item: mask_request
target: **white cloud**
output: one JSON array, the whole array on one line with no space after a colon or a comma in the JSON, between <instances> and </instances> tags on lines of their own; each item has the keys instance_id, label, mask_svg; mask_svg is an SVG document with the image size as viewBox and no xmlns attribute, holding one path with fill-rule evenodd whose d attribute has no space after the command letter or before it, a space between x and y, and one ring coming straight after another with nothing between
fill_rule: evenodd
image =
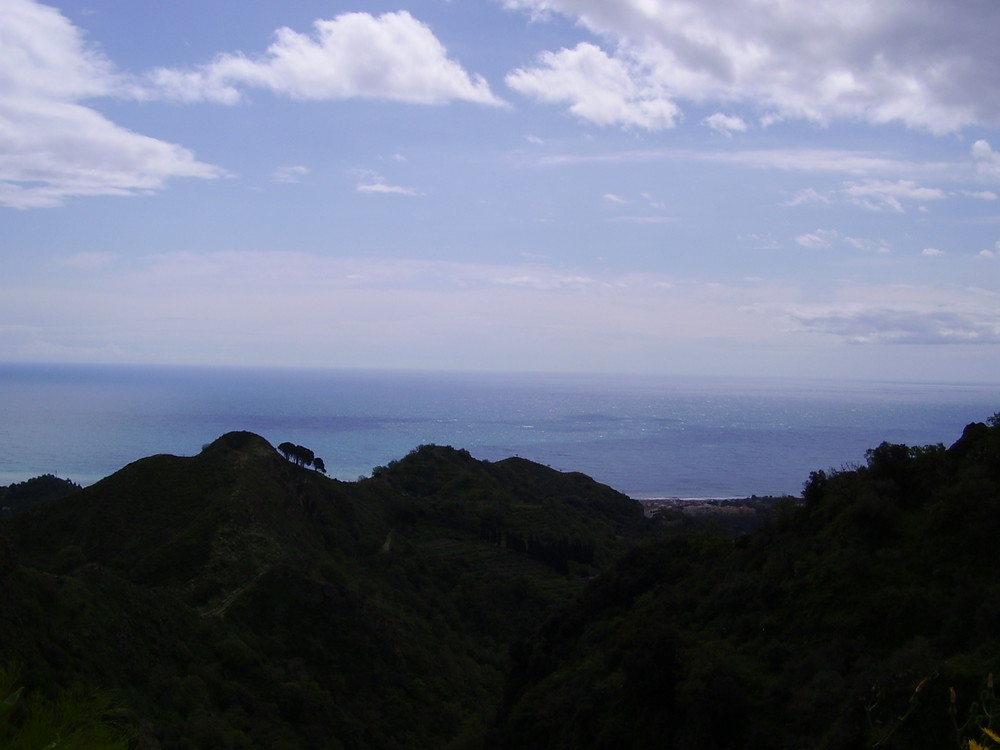
<instances>
[{"instance_id":1,"label":"white cloud","mask_svg":"<svg viewBox=\"0 0 1000 750\"><path fill-rule=\"evenodd\" d=\"M958 191L958 194L968 197L981 200L997 200L998 198L997 194L991 191Z\"/></svg>"},{"instance_id":2,"label":"white cloud","mask_svg":"<svg viewBox=\"0 0 1000 750\"><path fill-rule=\"evenodd\" d=\"M870 175L895 176L954 175L957 171L954 163L942 162L918 162L895 159L876 152L806 148L802 149L751 149L745 150L697 149L642 149L599 153L550 155L539 158L536 163L542 166L560 166L591 163L612 164L645 163L659 161L686 161L738 166L753 169L787 171L822 172L846 174L862 177Z\"/></svg>"},{"instance_id":3,"label":"white cloud","mask_svg":"<svg viewBox=\"0 0 1000 750\"><path fill-rule=\"evenodd\" d=\"M720 113L716 113L704 119L704 123L713 130L729 137L735 132L744 132L748 129L745 121L739 117Z\"/></svg>"},{"instance_id":4,"label":"white cloud","mask_svg":"<svg viewBox=\"0 0 1000 750\"><path fill-rule=\"evenodd\" d=\"M41 95L53 100L70 101L113 94L123 85L124 79L116 73L112 64L97 47L87 43L81 31L56 9L31 0L6 0L0 7L0 88L6 97L29 98Z\"/></svg>"},{"instance_id":5,"label":"white cloud","mask_svg":"<svg viewBox=\"0 0 1000 750\"><path fill-rule=\"evenodd\" d=\"M603 197L604 200L610 203L621 204L628 204L629 201L615 194L611 193L606 193Z\"/></svg>"},{"instance_id":6,"label":"white cloud","mask_svg":"<svg viewBox=\"0 0 1000 750\"><path fill-rule=\"evenodd\" d=\"M280 167L274 171L271 177L271 182L284 183L295 183L300 181L304 177L309 174L310 170L306 167L302 166L288 166L286 167Z\"/></svg>"},{"instance_id":7,"label":"white cloud","mask_svg":"<svg viewBox=\"0 0 1000 750\"><path fill-rule=\"evenodd\" d=\"M801 235L795 237L796 243L804 247L813 248L831 247L839 235L835 230L827 230L819 229L814 232Z\"/></svg>"},{"instance_id":8,"label":"white cloud","mask_svg":"<svg viewBox=\"0 0 1000 750\"><path fill-rule=\"evenodd\" d=\"M424 194L415 189L378 182L371 183L359 183L356 187L358 192L366 193L387 194L395 194L411 196L420 196Z\"/></svg>"},{"instance_id":9,"label":"white cloud","mask_svg":"<svg viewBox=\"0 0 1000 750\"><path fill-rule=\"evenodd\" d=\"M937 248L925 248L921 251L921 255L931 257L944 255L943 251Z\"/></svg>"},{"instance_id":10,"label":"white cloud","mask_svg":"<svg viewBox=\"0 0 1000 750\"><path fill-rule=\"evenodd\" d=\"M821 248L832 247L836 244L841 243L859 250L881 253L889 253L890 249L885 242L871 240L859 237L843 236L836 230L824 229L818 229L812 232L795 237L795 242L801 246L811 248Z\"/></svg>"},{"instance_id":11,"label":"white cloud","mask_svg":"<svg viewBox=\"0 0 1000 750\"><path fill-rule=\"evenodd\" d=\"M912 180L898 180L894 181L869 179L869 180L844 182L840 188L824 192L820 192L810 187L799 191L790 199L780 205L788 207L820 203L829 204L845 202L872 211L889 211L902 214L905 210L903 201L932 201L941 200L947 197L946 191L935 188L922 187ZM976 193L972 196L979 199L989 199L990 194ZM926 212L927 206L917 206L919 211Z\"/></svg>"},{"instance_id":12,"label":"white cloud","mask_svg":"<svg viewBox=\"0 0 1000 750\"><path fill-rule=\"evenodd\" d=\"M162 189L170 179L182 177L215 178L225 174L221 169L198 161L188 149L126 130L80 102L89 98L120 94L128 87L101 53L86 44L79 30L55 9L27 0L5 0L0 10L0 205L21 209L57 206L69 198L108 195L133 195Z\"/></svg>"},{"instance_id":13,"label":"white cloud","mask_svg":"<svg viewBox=\"0 0 1000 750\"><path fill-rule=\"evenodd\" d=\"M903 212L902 200L915 200L922 201L943 199L945 195L943 191L937 189L920 187L914 181L902 180L893 182L881 180L870 180L856 183L848 183L841 191L848 201L869 210Z\"/></svg>"},{"instance_id":14,"label":"white cloud","mask_svg":"<svg viewBox=\"0 0 1000 750\"><path fill-rule=\"evenodd\" d=\"M899 121L908 127L944 134L972 125L993 125L1000 121L1000 93L983 83L1000 78L1000 53L994 39L1000 24L1000 5L969 0L940 3L929 0L873 2L865 0L820 0L806 4L771 0L749 3L739 0L657 0L503 0L506 7L525 10L538 19L556 12L582 25L615 50L604 67L614 63L629 79L618 87L658 91L657 98L667 104L679 101L745 103L764 113L764 123L784 118L804 118L823 123L840 118L880 123ZM594 73L596 89L603 89L603 73L577 68L582 75ZM535 72L543 73L552 67L547 63Z\"/></svg>"},{"instance_id":15,"label":"white cloud","mask_svg":"<svg viewBox=\"0 0 1000 750\"><path fill-rule=\"evenodd\" d=\"M332 19L314 21L312 34L300 33L284 26L275 32L275 40L262 56L253 59L241 53L223 53L211 62L193 70L157 69L149 75L145 96L185 102L205 100L231 105L242 97L242 88L260 88L297 100L329 100L353 98L376 98L419 104L442 104L456 99L497 106L502 104L481 76L470 76L459 64L448 57L447 51L428 26L402 11L376 16L362 12L342 14Z\"/></svg>"},{"instance_id":16,"label":"white cloud","mask_svg":"<svg viewBox=\"0 0 1000 750\"><path fill-rule=\"evenodd\" d=\"M789 207L819 203L823 203L828 204L832 202L832 198L827 194L822 194L814 188L810 187L799 191L790 199L782 203L781 205Z\"/></svg>"},{"instance_id":17,"label":"white cloud","mask_svg":"<svg viewBox=\"0 0 1000 750\"><path fill-rule=\"evenodd\" d=\"M546 102L568 104L570 112L580 118L601 126L617 125L655 130L669 129L674 126L679 114L677 106L664 96L659 86L653 81L641 78L624 60L610 57L598 47L589 43L581 43L574 48L542 53L539 67L513 70L505 79L508 86L521 93Z\"/></svg>"},{"instance_id":18,"label":"white cloud","mask_svg":"<svg viewBox=\"0 0 1000 750\"><path fill-rule=\"evenodd\" d=\"M423 193L413 188L404 187L396 185L389 184L381 174L370 170L355 170L355 174L359 180L356 186L356 190L361 193L380 194L394 194L410 196L422 196Z\"/></svg>"},{"instance_id":19,"label":"white cloud","mask_svg":"<svg viewBox=\"0 0 1000 750\"><path fill-rule=\"evenodd\" d=\"M844 242L849 245L859 250L870 251L880 253L887 253L891 251L889 246L884 241L876 241L863 238L853 237L844 237Z\"/></svg>"},{"instance_id":20,"label":"white cloud","mask_svg":"<svg viewBox=\"0 0 1000 750\"><path fill-rule=\"evenodd\" d=\"M985 140L980 139L975 142L970 150L978 173L983 176L994 179L1000 179L1000 153L993 151L990 144Z\"/></svg>"}]
</instances>

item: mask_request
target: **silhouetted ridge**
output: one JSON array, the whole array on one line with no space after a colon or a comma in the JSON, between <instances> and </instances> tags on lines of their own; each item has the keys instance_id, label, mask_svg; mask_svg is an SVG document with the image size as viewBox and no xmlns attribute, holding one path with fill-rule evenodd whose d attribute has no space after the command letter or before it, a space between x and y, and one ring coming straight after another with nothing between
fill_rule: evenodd
<instances>
[{"instance_id":1,"label":"silhouetted ridge","mask_svg":"<svg viewBox=\"0 0 1000 750\"><path fill-rule=\"evenodd\" d=\"M520 458L481 462L462 449L424 445L357 482L338 482L285 457L261 437L241 431L223 435L194 457L152 455L71 496L39 503L0 522L0 659L22 664L27 688L46 694L75 682L115 689L142 732L144 748L406 748L571 750L736 747L752 750L904 748L994 747L984 728L1000 733L1000 707L989 675L1000 672L1000 588L996 552L1000 531L1000 418L968 426L950 448L880 443L856 469L812 471L801 497L770 503L771 523L735 539L690 519L646 519L639 504L582 474L560 472Z\"/></svg>"},{"instance_id":2,"label":"silhouetted ridge","mask_svg":"<svg viewBox=\"0 0 1000 750\"><path fill-rule=\"evenodd\" d=\"M6 594L0 601L0 659L19 661L29 688L47 691L79 681L116 690L145 730L149 747L177 750L199 747L298 748L424 748L471 736L489 718L499 697L511 642L528 636L556 603L570 598L628 543L627 533L646 534L648 525L607 524L580 509L614 496L622 516L634 520L638 505L589 480L525 464L497 467L451 447L425 446L360 482L339 482L285 458L263 438L248 432L230 432L208 444L195 456L154 455L134 462L92 486L21 512L0 524L0 575ZM505 536L501 542L483 537L484 520L499 519Z\"/></svg>"}]
</instances>

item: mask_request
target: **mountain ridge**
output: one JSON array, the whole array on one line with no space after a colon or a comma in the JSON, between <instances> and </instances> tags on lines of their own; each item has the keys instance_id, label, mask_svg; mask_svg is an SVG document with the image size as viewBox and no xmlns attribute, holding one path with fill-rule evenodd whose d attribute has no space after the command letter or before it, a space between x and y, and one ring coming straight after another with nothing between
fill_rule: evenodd
<instances>
[{"instance_id":1,"label":"mountain ridge","mask_svg":"<svg viewBox=\"0 0 1000 750\"><path fill-rule=\"evenodd\" d=\"M15 558L2 575L9 594L0 610L2 658L19 661L30 687L44 692L77 680L114 690L134 712L148 747L415 747L459 741L470 725L486 723L506 672L508 641L527 634L552 606L580 589L601 563L573 561L574 571L558 570L523 551L483 538L484 518L502 517L541 539L566 533L568 517L576 534L600 534L596 544L610 556L630 526L642 534L646 524L638 504L605 487L539 466L517 488L511 478L529 469L520 463L496 467L449 447L422 446L376 477L349 484L286 461L267 441L252 433L232 432L205 446L197 456L153 455L67 497L39 503L3 521L0 530ZM614 528L562 507L564 498L615 506L620 523ZM198 698L177 698L178 690Z\"/></svg>"},{"instance_id":2,"label":"mountain ridge","mask_svg":"<svg viewBox=\"0 0 1000 750\"><path fill-rule=\"evenodd\" d=\"M1000 415L969 425L951 446L882 444L868 451L863 466L810 473L801 496L769 504L769 522L749 533L668 513L647 519L639 503L578 473L563 473L517 458L490 463L448 446L424 445L357 482L341 482L283 459L269 443L251 433L228 433L192 457L150 456L69 497L39 503L0 522L0 658L21 662L27 688L50 695L74 681L115 690L140 732L137 747L176 750L195 748L442 748L464 750L741 747L756 750L887 748L993 748L1000 717L991 675L1000 671L1000 598L995 549L1000 533Z\"/></svg>"}]
</instances>

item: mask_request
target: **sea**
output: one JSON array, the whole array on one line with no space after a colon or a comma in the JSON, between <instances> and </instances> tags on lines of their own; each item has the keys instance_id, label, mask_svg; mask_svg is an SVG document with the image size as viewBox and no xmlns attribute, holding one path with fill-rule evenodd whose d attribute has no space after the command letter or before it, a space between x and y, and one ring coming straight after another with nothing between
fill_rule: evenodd
<instances>
[{"instance_id":1,"label":"sea","mask_svg":"<svg viewBox=\"0 0 1000 750\"><path fill-rule=\"evenodd\" d=\"M911 445L952 444L969 422L984 421L1000 410L1000 385L744 378L700 378L648 375L536 374L92 365L0 364L0 486L52 473L87 487L137 459L156 454L195 455L207 444L231 430L256 432L274 445L287 441L309 448L324 460L329 476L353 482L424 444L451 445L489 462L517 455L565 472L581 472L636 499L670 498L693 499L799 494L811 471L848 469L865 463L865 452L885 441Z\"/></svg>"}]
</instances>

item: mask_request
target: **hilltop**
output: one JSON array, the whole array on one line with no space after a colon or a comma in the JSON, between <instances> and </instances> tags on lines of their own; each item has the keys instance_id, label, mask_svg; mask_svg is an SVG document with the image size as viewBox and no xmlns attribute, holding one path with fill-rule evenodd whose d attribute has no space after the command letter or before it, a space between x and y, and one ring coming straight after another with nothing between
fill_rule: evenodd
<instances>
[{"instance_id":1,"label":"hilltop","mask_svg":"<svg viewBox=\"0 0 1000 750\"><path fill-rule=\"evenodd\" d=\"M508 643L527 636L556 604L572 596L628 544L650 531L639 504L579 474L564 474L517 458L490 465L452 448L425 445L362 482L339 482L287 461L264 439L249 433L229 433L193 457L157 455L132 463L104 480L67 497L40 502L5 520L0 530L7 550L0 575L6 595L0 613L1 657L19 662L29 688L44 692L76 683L111 689L131 711L149 747L260 747L419 748L461 740L492 715L508 668Z\"/></svg>"},{"instance_id":2,"label":"hilltop","mask_svg":"<svg viewBox=\"0 0 1000 750\"><path fill-rule=\"evenodd\" d=\"M7 486L0 487L0 519L4 516L19 512L38 502L67 496L82 488L79 485L71 481L47 474Z\"/></svg>"}]
</instances>

